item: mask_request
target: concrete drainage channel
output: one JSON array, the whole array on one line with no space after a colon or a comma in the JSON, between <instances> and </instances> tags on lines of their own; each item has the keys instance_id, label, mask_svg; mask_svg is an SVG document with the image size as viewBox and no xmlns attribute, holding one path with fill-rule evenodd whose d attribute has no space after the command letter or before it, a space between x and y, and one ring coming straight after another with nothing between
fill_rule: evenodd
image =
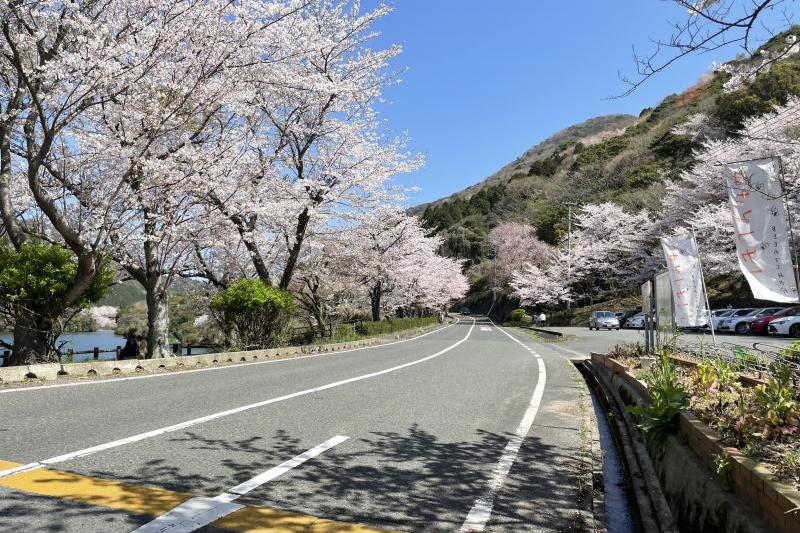
<instances>
[{"instance_id":1,"label":"concrete drainage channel","mask_svg":"<svg viewBox=\"0 0 800 533\"><path fill-rule=\"evenodd\" d=\"M623 404L609 392L587 366L584 360L573 362L584 378L588 386L596 415L602 451L602 480L596 480L596 488L603 491L603 513L608 533L657 533L675 532L671 513L658 484L658 477L649 462L644 444L637 441L637 436L630 430L632 421Z\"/></svg>"}]
</instances>

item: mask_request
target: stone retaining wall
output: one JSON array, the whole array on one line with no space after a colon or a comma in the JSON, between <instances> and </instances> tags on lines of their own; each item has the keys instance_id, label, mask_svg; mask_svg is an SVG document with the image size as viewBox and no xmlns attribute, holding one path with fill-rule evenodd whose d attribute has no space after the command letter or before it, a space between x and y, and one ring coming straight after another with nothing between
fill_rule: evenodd
<instances>
[{"instance_id":1,"label":"stone retaining wall","mask_svg":"<svg viewBox=\"0 0 800 533\"><path fill-rule=\"evenodd\" d=\"M415 337L442 327L438 324L409 330L391 335L354 341L323 345L310 345L238 352L233 352L152 359L137 359L106 361L93 361L62 364L58 363L40 364L6 367L0 367L0 385L37 381L52 381L68 378L99 377L150 371L167 370L180 370L238 363L249 363L274 359L288 358L314 354L329 353L358 348L363 348L397 340Z\"/></svg>"}]
</instances>

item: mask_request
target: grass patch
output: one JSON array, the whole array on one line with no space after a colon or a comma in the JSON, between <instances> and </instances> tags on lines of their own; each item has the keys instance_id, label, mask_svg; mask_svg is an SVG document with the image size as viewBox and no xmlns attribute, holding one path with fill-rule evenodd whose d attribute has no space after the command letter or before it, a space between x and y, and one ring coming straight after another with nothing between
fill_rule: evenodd
<instances>
[{"instance_id":1,"label":"grass patch","mask_svg":"<svg viewBox=\"0 0 800 533\"><path fill-rule=\"evenodd\" d=\"M362 340L378 336L392 334L412 329L432 326L438 323L438 317L434 316L432 317L416 318L407 318L391 319L373 322L365 321L359 324L338 324L335 329L333 337L329 338L318 339L314 344L321 345L332 344Z\"/></svg>"}]
</instances>

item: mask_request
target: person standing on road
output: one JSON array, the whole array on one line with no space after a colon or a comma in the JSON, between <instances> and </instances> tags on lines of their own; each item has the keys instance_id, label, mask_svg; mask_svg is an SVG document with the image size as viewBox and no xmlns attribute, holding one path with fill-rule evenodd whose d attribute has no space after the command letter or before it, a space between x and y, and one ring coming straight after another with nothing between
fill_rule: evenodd
<instances>
[{"instance_id":1,"label":"person standing on road","mask_svg":"<svg viewBox=\"0 0 800 533\"><path fill-rule=\"evenodd\" d=\"M546 318L547 318L544 312L542 312L539 316L540 327L544 327L546 323Z\"/></svg>"}]
</instances>

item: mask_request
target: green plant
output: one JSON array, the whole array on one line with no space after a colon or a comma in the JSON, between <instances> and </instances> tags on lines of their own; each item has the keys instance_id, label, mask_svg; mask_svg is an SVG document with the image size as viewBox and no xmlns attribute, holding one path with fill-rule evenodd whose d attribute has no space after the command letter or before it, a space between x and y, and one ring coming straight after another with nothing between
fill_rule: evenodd
<instances>
[{"instance_id":1,"label":"green plant","mask_svg":"<svg viewBox=\"0 0 800 533\"><path fill-rule=\"evenodd\" d=\"M88 282L86 288L76 299L72 294L78 277L83 275L79 273L77 260L71 251L59 245L30 242L16 249L0 243L0 313L7 323L14 324L14 353L10 364L22 364L53 359L56 351L56 342L65 327L78 310L85 308L102 297L116 273L104 262Z\"/></svg>"},{"instance_id":2,"label":"green plant","mask_svg":"<svg viewBox=\"0 0 800 533\"><path fill-rule=\"evenodd\" d=\"M679 412L689 407L689 395L679 382L675 365L666 357L662 356L642 377L648 386L648 390L650 397L650 404L630 407L629 411L638 417L639 421L638 427L642 430L649 443L655 445L658 449L662 449L667 436L676 430Z\"/></svg>"},{"instance_id":3,"label":"green plant","mask_svg":"<svg viewBox=\"0 0 800 533\"><path fill-rule=\"evenodd\" d=\"M751 441L746 443L745 445L741 447L742 454L748 457L754 457L758 450L758 448L755 443Z\"/></svg>"},{"instance_id":4,"label":"green plant","mask_svg":"<svg viewBox=\"0 0 800 533\"><path fill-rule=\"evenodd\" d=\"M530 324L532 319L523 308L517 308L510 313L508 318L506 322L510 325Z\"/></svg>"},{"instance_id":5,"label":"green plant","mask_svg":"<svg viewBox=\"0 0 800 533\"><path fill-rule=\"evenodd\" d=\"M795 341L782 350L782 355L791 362L800 363L800 341Z\"/></svg>"},{"instance_id":6,"label":"green plant","mask_svg":"<svg viewBox=\"0 0 800 533\"><path fill-rule=\"evenodd\" d=\"M716 390L729 390L738 386L738 374L732 365L726 361L717 359L705 360L697 366L696 381L700 388L706 390L713 388Z\"/></svg>"},{"instance_id":7,"label":"green plant","mask_svg":"<svg viewBox=\"0 0 800 533\"><path fill-rule=\"evenodd\" d=\"M796 480L800 480L800 449L795 449L784 454L783 459L777 466L776 473L780 478L788 478Z\"/></svg>"},{"instance_id":8,"label":"green plant","mask_svg":"<svg viewBox=\"0 0 800 533\"><path fill-rule=\"evenodd\" d=\"M770 376L766 385L758 385L755 389L755 399L757 408L771 425L776 426L783 424L789 415L796 415L800 409L800 404L795 397L796 392L792 387L792 369L784 365L773 364L770 368Z\"/></svg>"},{"instance_id":9,"label":"green plant","mask_svg":"<svg viewBox=\"0 0 800 533\"><path fill-rule=\"evenodd\" d=\"M284 337L289 320L295 308L292 296L288 291L277 289L255 279L240 279L211 299L210 306L225 332L227 341L230 346L238 348L259 347L269 347L277 345Z\"/></svg>"},{"instance_id":10,"label":"green plant","mask_svg":"<svg viewBox=\"0 0 800 533\"><path fill-rule=\"evenodd\" d=\"M756 356L748 350L744 348L738 347L734 349L733 354L738 366L741 370L745 370L749 366L757 364L758 360Z\"/></svg>"},{"instance_id":11,"label":"green plant","mask_svg":"<svg viewBox=\"0 0 800 533\"><path fill-rule=\"evenodd\" d=\"M715 467L715 473L720 477L724 479L726 478L727 474L731 467L731 462L728 456L723 453L713 455L713 460Z\"/></svg>"}]
</instances>

